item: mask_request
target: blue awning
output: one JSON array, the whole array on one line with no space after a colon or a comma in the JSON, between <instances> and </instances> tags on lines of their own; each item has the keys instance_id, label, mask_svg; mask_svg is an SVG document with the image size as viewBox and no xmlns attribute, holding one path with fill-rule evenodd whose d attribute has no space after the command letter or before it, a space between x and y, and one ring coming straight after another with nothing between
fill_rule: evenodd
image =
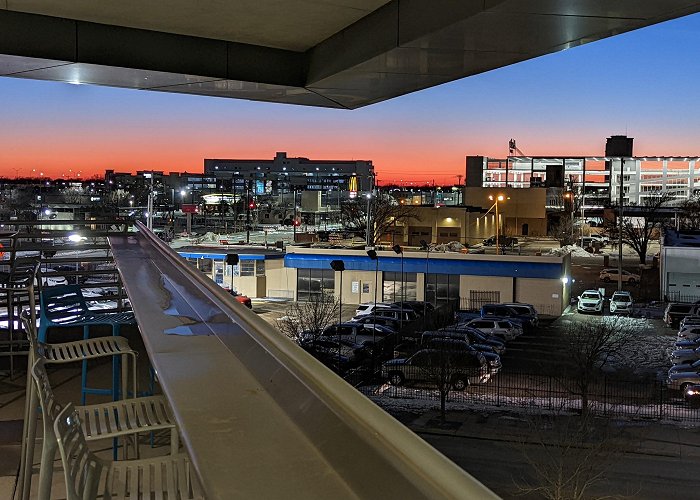
<instances>
[{"instance_id":1,"label":"blue awning","mask_svg":"<svg viewBox=\"0 0 700 500\"><path fill-rule=\"evenodd\" d=\"M564 275L563 263L499 261L441 259L432 255L428 258L404 258L403 272L419 273L484 276L521 277L526 278L559 279ZM285 255L284 260L285 267L305 269L330 269L330 261L335 260L343 260L346 270L376 271L377 261L372 260L367 256L356 256L309 254L302 254L293 253ZM379 271L401 272L401 257L379 257L378 266Z\"/></svg>"},{"instance_id":2,"label":"blue awning","mask_svg":"<svg viewBox=\"0 0 700 500\"><path fill-rule=\"evenodd\" d=\"M223 253L207 253L185 252L178 252L181 256L185 258L196 259L211 259L217 261L221 261L225 260L227 254ZM266 257L271 257L266 255L256 254L238 254L240 260L266 260Z\"/></svg>"}]
</instances>

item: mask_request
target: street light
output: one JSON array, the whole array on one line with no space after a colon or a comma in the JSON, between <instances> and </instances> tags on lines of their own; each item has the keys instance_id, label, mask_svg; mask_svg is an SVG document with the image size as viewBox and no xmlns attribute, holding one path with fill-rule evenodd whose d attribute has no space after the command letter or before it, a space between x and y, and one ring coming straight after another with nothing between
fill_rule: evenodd
<instances>
[{"instance_id":1,"label":"street light","mask_svg":"<svg viewBox=\"0 0 700 500\"><path fill-rule=\"evenodd\" d=\"M502 195L497 195L495 198L493 195L489 195L489 200L494 201L494 205L490 208L495 208L496 224L496 242L495 240L496 248L496 255L500 255L499 237L500 227L500 223L498 207L498 203L504 201L506 198Z\"/></svg>"},{"instance_id":2,"label":"street light","mask_svg":"<svg viewBox=\"0 0 700 500\"><path fill-rule=\"evenodd\" d=\"M426 267L424 277L424 294L423 301L424 305L423 318L423 325L425 326L426 321L427 307L427 296L426 298L428 281L429 261L430 245L424 240L420 240L420 245L422 249L426 251Z\"/></svg>"},{"instance_id":3,"label":"street light","mask_svg":"<svg viewBox=\"0 0 700 500\"><path fill-rule=\"evenodd\" d=\"M330 267L335 271L340 272L339 304L339 324L342 323L342 304L343 282L343 271L345 270L344 261L342 260L334 260L330 262ZM338 373L340 373L341 355L341 346L340 337L338 334Z\"/></svg>"},{"instance_id":4,"label":"street light","mask_svg":"<svg viewBox=\"0 0 700 500\"><path fill-rule=\"evenodd\" d=\"M574 193L570 191L564 192L564 197L567 201L570 206L570 215L571 235L572 245L574 242Z\"/></svg>"},{"instance_id":5,"label":"street light","mask_svg":"<svg viewBox=\"0 0 700 500\"><path fill-rule=\"evenodd\" d=\"M373 346L377 345L376 344L375 334L376 332L376 317L377 303L378 281L378 263L379 261L377 251L373 250L367 250L367 254L371 260L374 260L376 264L375 267L374 294L373 321L373 327L372 331L373 339ZM375 354L373 350L372 359L372 370L374 373L374 358Z\"/></svg>"},{"instance_id":6,"label":"street light","mask_svg":"<svg viewBox=\"0 0 700 500\"><path fill-rule=\"evenodd\" d=\"M400 245L396 244L392 248L396 254L400 254L401 258L401 309L405 308L404 307L405 299L404 271L404 259L403 250ZM399 336L403 330L403 313L400 316L400 329ZM399 337L399 341L401 340Z\"/></svg>"}]
</instances>

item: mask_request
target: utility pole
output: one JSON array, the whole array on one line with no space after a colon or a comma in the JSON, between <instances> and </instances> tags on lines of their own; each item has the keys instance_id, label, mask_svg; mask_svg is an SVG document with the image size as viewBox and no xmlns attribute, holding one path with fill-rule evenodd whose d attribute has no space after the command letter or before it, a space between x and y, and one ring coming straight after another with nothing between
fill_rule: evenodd
<instances>
[{"instance_id":1,"label":"utility pole","mask_svg":"<svg viewBox=\"0 0 700 500\"><path fill-rule=\"evenodd\" d=\"M623 190L624 182L624 158L621 158L620 166L620 180L619 187L620 191L618 217L619 215L618 228L618 291L622 291L622 242L623 222L623 218L624 188Z\"/></svg>"},{"instance_id":2,"label":"utility pole","mask_svg":"<svg viewBox=\"0 0 700 500\"><path fill-rule=\"evenodd\" d=\"M249 244L250 242L250 184L250 180L245 181L246 189L246 243Z\"/></svg>"}]
</instances>

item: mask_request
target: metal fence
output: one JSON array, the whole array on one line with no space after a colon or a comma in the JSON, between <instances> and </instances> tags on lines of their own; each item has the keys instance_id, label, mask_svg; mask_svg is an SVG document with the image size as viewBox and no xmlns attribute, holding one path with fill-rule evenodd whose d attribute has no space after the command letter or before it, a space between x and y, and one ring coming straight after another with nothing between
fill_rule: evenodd
<instances>
[{"instance_id":1,"label":"metal fence","mask_svg":"<svg viewBox=\"0 0 700 500\"><path fill-rule=\"evenodd\" d=\"M689 422L700 422L700 409L693 407L683 399L678 391L669 390L662 382L655 380L624 380L600 377L588 386L587 398L582 397L582 392L575 380L556 376L531 374L525 372L509 371L496 374L486 383L469 385L465 391L450 391L448 397L448 409L476 408L489 409L511 409L527 413L568 412L580 412L584 403L593 414L607 417L635 419L670 420ZM418 407L424 407L423 401L434 401L439 404L440 392L428 385L394 386L388 384L361 385L357 389L381 406L390 406L400 401L401 407L408 408L414 403Z\"/></svg>"},{"instance_id":2,"label":"metal fence","mask_svg":"<svg viewBox=\"0 0 700 500\"><path fill-rule=\"evenodd\" d=\"M666 302L691 303L695 303L700 300L700 292L695 294L691 293L669 292L666 296Z\"/></svg>"}]
</instances>

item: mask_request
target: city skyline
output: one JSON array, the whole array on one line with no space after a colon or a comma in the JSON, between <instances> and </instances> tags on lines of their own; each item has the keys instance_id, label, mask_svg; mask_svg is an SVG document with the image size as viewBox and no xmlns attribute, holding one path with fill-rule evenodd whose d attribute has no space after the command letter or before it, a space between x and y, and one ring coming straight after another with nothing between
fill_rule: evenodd
<instances>
[{"instance_id":1,"label":"city skyline","mask_svg":"<svg viewBox=\"0 0 700 500\"><path fill-rule=\"evenodd\" d=\"M696 142L700 126L694 112L700 108L693 85L700 73L693 55L700 47L700 15L694 15L414 93L353 111L314 108L247 101L6 78L0 78L0 92L4 97L0 170L5 177L30 176L33 170L51 177L80 172L82 177L103 174L106 168L121 171L149 170L202 172L204 158L272 158L277 151L312 159L372 160L381 182L455 183L464 172L465 155L506 156L510 137L526 155L602 155L606 137L623 133L635 138L635 155L699 155L700 149Z\"/></svg>"}]
</instances>

